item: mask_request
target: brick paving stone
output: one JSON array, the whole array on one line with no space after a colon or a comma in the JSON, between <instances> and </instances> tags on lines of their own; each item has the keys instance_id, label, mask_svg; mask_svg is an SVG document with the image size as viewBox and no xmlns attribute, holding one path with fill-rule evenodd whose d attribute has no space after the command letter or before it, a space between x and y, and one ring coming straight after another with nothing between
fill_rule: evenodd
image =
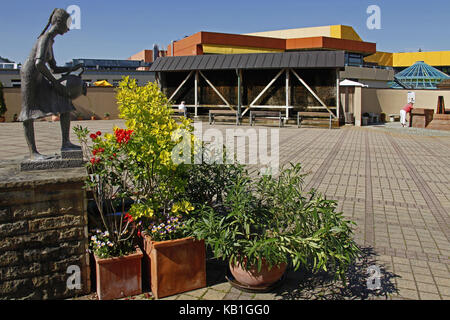
<instances>
[{"instance_id":1,"label":"brick paving stone","mask_svg":"<svg viewBox=\"0 0 450 320\"><path fill-rule=\"evenodd\" d=\"M420 291L419 293L421 301L422 300L441 300L441 296L438 294L436 294L425 292Z\"/></svg>"},{"instance_id":2,"label":"brick paving stone","mask_svg":"<svg viewBox=\"0 0 450 320\"><path fill-rule=\"evenodd\" d=\"M219 291L224 292L226 293L230 291L232 287L230 283L226 282L218 284L217 284L210 287L212 289Z\"/></svg>"},{"instance_id":3,"label":"brick paving stone","mask_svg":"<svg viewBox=\"0 0 450 320\"><path fill-rule=\"evenodd\" d=\"M275 294L273 293L258 293L254 295L254 300L274 300L275 298Z\"/></svg>"},{"instance_id":4,"label":"brick paving stone","mask_svg":"<svg viewBox=\"0 0 450 320\"><path fill-rule=\"evenodd\" d=\"M409 299L418 300L419 298L418 292L415 290L404 289L400 289L399 292L400 297L407 299Z\"/></svg>"},{"instance_id":5,"label":"brick paving stone","mask_svg":"<svg viewBox=\"0 0 450 320\"><path fill-rule=\"evenodd\" d=\"M181 294L180 296L179 294L176 300L197 300L200 298L192 296L188 294Z\"/></svg>"},{"instance_id":6,"label":"brick paving stone","mask_svg":"<svg viewBox=\"0 0 450 320\"><path fill-rule=\"evenodd\" d=\"M416 290L416 282L411 280L407 280L402 278L401 279L397 279L397 284L399 288L409 289L413 289Z\"/></svg>"},{"instance_id":7,"label":"brick paving stone","mask_svg":"<svg viewBox=\"0 0 450 320\"><path fill-rule=\"evenodd\" d=\"M227 293L214 290L210 289L208 289L202 297L203 300L221 300L225 297Z\"/></svg>"},{"instance_id":8,"label":"brick paving stone","mask_svg":"<svg viewBox=\"0 0 450 320\"><path fill-rule=\"evenodd\" d=\"M435 283L439 285L444 286L450 287L450 278L444 278L438 277L434 277L435 281Z\"/></svg>"},{"instance_id":9,"label":"brick paving stone","mask_svg":"<svg viewBox=\"0 0 450 320\"><path fill-rule=\"evenodd\" d=\"M233 293L229 292L231 293L227 293L224 297L223 300L238 300L239 298L239 294Z\"/></svg>"},{"instance_id":10,"label":"brick paving stone","mask_svg":"<svg viewBox=\"0 0 450 320\"><path fill-rule=\"evenodd\" d=\"M207 288L202 288L194 290L193 290L186 293L192 296L200 298L200 297L204 295L204 293L209 289Z\"/></svg>"},{"instance_id":11,"label":"brick paving stone","mask_svg":"<svg viewBox=\"0 0 450 320\"><path fill-rule=\"evenodd\" d=\"M423 292L439 294L437 287L433 284L418 282L417 283L417 288L419 292Z\"/></svg>"},{"instance_id":12,"label":"brick paving stone","mask_svg":"<svg viewBox=\"0 0 450 320\"><path fill-rule=\"evenodd\" d=\"M432 284L436 283L435 282L432 276L430 275L415 274L414 277L415 281L425 283Z\"/></svg>"}]
</instances>

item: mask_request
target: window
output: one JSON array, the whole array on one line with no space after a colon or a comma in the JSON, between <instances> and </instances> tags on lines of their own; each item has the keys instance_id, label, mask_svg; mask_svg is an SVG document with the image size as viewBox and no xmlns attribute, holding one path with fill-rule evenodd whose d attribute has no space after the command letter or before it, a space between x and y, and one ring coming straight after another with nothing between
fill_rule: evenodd
<instances>
[{"instance_id":1,"label":"window","mask_svg":"<svg viewBox=\"0 0 450 320\"><path fill-rule=\"evenodd\" d=\"M21 86L21 80L19 79L12 79L11 82L11 86L13 87L20 88Z\"/></svg>"},{"instance_id":2,"label":"window","mask_svg":"<svg viewBox=\"0 0 450 320\"><path fill-rule=\"evenodd\" d=\"M362 66L363 64L363 58L361 54L351 53L346 53L345 58L345 64L349 66Z\"/></svg>"}]
</instances>

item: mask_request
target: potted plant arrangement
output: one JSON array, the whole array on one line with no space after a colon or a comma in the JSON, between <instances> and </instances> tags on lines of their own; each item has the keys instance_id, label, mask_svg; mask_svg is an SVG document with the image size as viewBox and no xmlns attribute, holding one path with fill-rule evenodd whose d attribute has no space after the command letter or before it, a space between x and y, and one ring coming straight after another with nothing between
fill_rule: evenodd
<instances>
[{"instance_id":1,"label":"potted plant arrangement","mask_svg":"<svg viewBox=\"0 0 450 320\"><path fill-rule=\"evenodd\" d=\"M348 267L358 255L360 250L352 239L352 222L344 219L341 213L336 213L336 203L325 198L313 190L305 194L302 189L304 175L300 172L302 167L298 164L281 170L279 176L265 175L252 180L244 169L235 179L234 184L228 186L222 206L213 208L205 205L201 208L198 219L192 220L189 228L195 238L205 240L216 258L228 261L232 282L242 289L259 290L270 290L279 281L289 264L296 270L301 267L316 270L334 271L336 276L344 279Z\"/></svg>"},{"instance_id":2,"label":"potted plant arrangement","mask_svg":"<svg viewBox=\"0 0 450 320\"><path fill-rule=\"evenodd\" d=\"M109 120L110 118L110 113L106 112L105 114L104 112L104 118L102 119L106 120Z\"/></svg>"},{"instance_id":3,"label":"potted plant arrangement","mask_svg":"<svg viewBox=\"0 0 450 320\"><path fill-rule=\"evenodd\" d=\"M94 112L92 112L91 115L91 120L96 120L96 116Z\"/></svg>"},{"instance_id":4,"label":"potted plant arrangement","mask_svg":"<svg viewBox=\"0 0 450 320\"><path fill-rule=\"evenodd\" d=\"M5 122L5 114L7 110L5 101L3 91L3 85L0 81L0 122Z\"/></svg>"},{"instance_id":5,"label":"potted plant arrangement","mask_svg":"<svg viewBox=\"0 0 450 320\"><path fill-rule=\"evenodd\" d=\"M129 212L133 219L140 222L140 231L142 231L145 267L153 294L157 298L163 297L206 286L206 255L204 242L187 236L186 223L195 207L186 198L184 190L188 179L183 175L186 169L185 165L173 163L172 153L183 137L179 132L185 132L191 142L193 129L190 120L184 119L178 123L171 116L172 111L168 100L154 82L142 87L137 86L135 80L125 78L119 85L117 97L121 119L125 119L127 127L133 130L133 138L127 146L130 162L128 167L133 169L132 181L134 202Z\"/></svg>"},{"instance_id":6,"label":"potted plant arrangement","mask_svg":"<svg viewBox=\"0 0 450 320\"><path fill-rule=\"evenodd\" d=\"M96 264L97 294L100 300L109 300L138 294L142 292L141 262L143 255L135 240L137 225L127 211L127 202L131 195L127 183L129 172L126 166L128 158L124 146L130 138L132 132L128 130L126 138L118 138L121 131L116 131L115 135L108 134L102 135L100 131L90 134L88 129L78 126L73 129L81 142L84 156L91 160L86 165L89 177L86 181L86 186L92 193L102 224L101 228L93 232L91 237L90 248L94 254ZM87 144L89 139L93 140L91 145Z\"/></svg>"},{"instance_id":7,"label":"potted plant arrangement","mask_svg":"<svg viewBox=\"0 0 450 320\"><path fill-rule=\"evenodd\" d=\"M178 132L185 132L190 142L193 138L192 127L187 119L177 122L172 119L169 101L154 83L149 83L144 87L137 86L135 80L125 77L117 90L117 98L121 118L126 120L126 129L114 128L114 134L89 133L87 129L78 126L75 130L82 144L85 155L90 161L87 166L91 177L88 184L97 194L99 212L107 203L108 212L120 212L115 215L116 226L123 226L123 221L127 221L126 228L130 227L129 220L136 231L137 240L144 252L144 264L143 275L148 274L147 280L156 299L162 297L206 286L206 263L204 241L191 238L187 225L194 209L185 192L187 166L173 162L172 155L174 149L185 137ZM127 244L126 248L131 249L130 238L122 236L111 242L111 248ZM118 233L123 235L131 233L115 229ZM87 146L89 137L93 143L92 147ZM125 200L130 203L129 208L123 204ZM108 228L108 236L113 233ZM98 236L94 240L98 242Z\"/></svg>"},{"instance_id":8,"label":"potted plant arrangement","mask_svg":"<svg viewBox=\"0 0 450 320\"><path fill-rule=\"evenodd\" d=\"M52 121L55 122L60 121L60 116L58 115L52 115L51 118Z\"/></svg>"}]
</instances>

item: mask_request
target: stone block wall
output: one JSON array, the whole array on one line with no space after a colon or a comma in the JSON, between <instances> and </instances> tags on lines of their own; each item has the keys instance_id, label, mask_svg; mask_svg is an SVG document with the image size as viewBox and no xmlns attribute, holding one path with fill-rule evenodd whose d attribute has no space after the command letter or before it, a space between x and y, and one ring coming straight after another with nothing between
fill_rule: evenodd
<instances>
[{"instance_id":1,"label":"stone block wall","mask_svg":"<svg viewBox=\"0 0 450 320\"><path fill-rule=\"evenodd\" d=\"M0 183L0 299L62 299L90 293L89 265L86 202L82 178L40 180ZM69 266L78 266L80 273L75 274L73 270L68 270ZM77 289L76 283L81 283L81 288Z\"/></svg>"}]
</instances>

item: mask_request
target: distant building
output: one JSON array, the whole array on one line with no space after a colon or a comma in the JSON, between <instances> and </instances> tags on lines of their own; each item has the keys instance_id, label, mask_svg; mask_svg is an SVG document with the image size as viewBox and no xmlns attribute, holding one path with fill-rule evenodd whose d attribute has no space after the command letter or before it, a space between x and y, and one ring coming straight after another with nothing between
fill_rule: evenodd
<instances>
[{"instance_id":1,"label":"distant building","mask_svg":"<svg viewBox=\"0 0 450 320\"><path fill-rule=\"evenodd\" d=\"M83 80L90 86L97 81L106 80L114 86L117 86L124 76L129 76L137 80L138 85L144 85L155 80L154 72L146 71L141 70L147 70L151 64L146 62L140 61L101 59L74 59L65 65L69 67L80 63L84 65L85 71L82 75ZM20 87L20 70L11 68L9 69L0 69L0 80L5 87Z\"/></svg>"},{"instance_id":2,"label":"distant building","mask_svg":"<svg viewBox=\"0 0 450 320\"><path fill-rule=\"evenodd\" d=\"M20 69L21 65L10 60L2 57L0 57L0 69L9 69L7 70L16 69Z\"/></svg>"},{"instance_id":3,"label":"distant building","mask_svg":"<svg viewBox=\"0 0 450 320\"><path fill-rule=\"evenodd\" d=\"M167 56L167 51L163 50L159 50L159 47L156 45L154 45L153 50L146 49L139 52L135 54L128 58L128 60L135 61L140 61L143 63L150 64L149 66L143 66L138 68L138 70L149 71L151 63L153 63L155 59L159 57L163 57Z\"/></svg>"},{"instance_id":4,"label":"distant building","mask_svg":"<svg viewBox=\"0 0 450 320\"><path fill-rule=\"evenodd\" d=\"M209 32L199 32L174 42L168 46L167 56L183 56L220 54L272 53L302 51L345 51L345 70L341 71L340 78L345 78L360 82L370 87L387 88L388 82L393 80L394 71L392 66L379 64L372 61L366 61L366 58L376 54L376 43L363 41L351 26L339 25L269 31L246 34L233 34Z\"/></svg>"}]
</instances>

